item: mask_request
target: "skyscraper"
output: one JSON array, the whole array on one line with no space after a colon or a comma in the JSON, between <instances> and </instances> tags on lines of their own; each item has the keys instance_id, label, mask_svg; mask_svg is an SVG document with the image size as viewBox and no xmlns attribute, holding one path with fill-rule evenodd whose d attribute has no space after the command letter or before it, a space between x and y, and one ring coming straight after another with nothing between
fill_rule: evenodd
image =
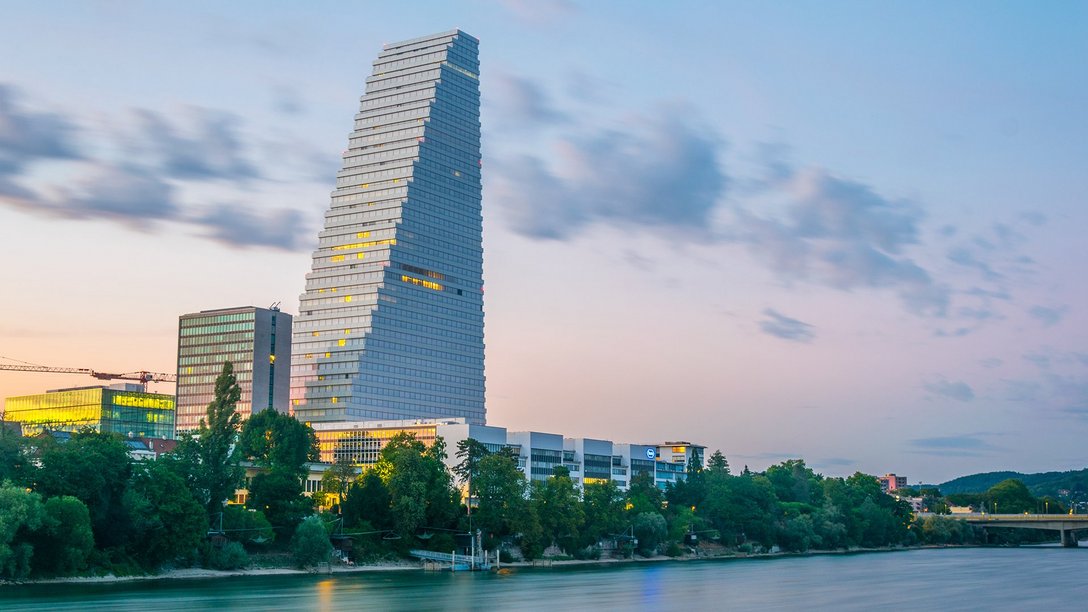
<instances>
[{"instance_id":1,"label":"skyscraper","mask_svg":"<svg viewBox=\"0 0 1088 612\"><path fill-rule=\"evenodd\" d=\"M289 334L293 317L274 308L240 307L205 311L180 316L179 324L178 364L176 401L177 407L177 432L196 430L214 396L215 381L226 361L230 361L242 393L236 408L244 420L252 413L270 408L286 413L289 408L289 370L291 359Z\"/></svg>"},{"instance_id":2,"label":"skyscraper","mask_svg":"<svg viewBox=\"0 0 1088 612\"><path fill-rule=\"evenodd\" d=\"M472 424L484 424L484 370L478 40L457 30L386 45L373 66L331 199L294 326L291 402L297 417L304 421L462 417Z\"/></svg>"}]
</instances>

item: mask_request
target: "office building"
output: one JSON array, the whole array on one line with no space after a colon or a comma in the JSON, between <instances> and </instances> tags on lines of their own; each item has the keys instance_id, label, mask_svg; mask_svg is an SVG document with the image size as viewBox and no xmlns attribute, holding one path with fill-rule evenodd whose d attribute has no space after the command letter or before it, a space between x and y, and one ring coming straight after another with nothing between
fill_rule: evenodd
<instances>
[{"instance_id":1,"label":"office building","mask_svg":"<svg viewBox=\"0 0 1088 612\"><path fill-rule=\"evenodd\" d=\"M892 472L883 476L877 478L883 492L888 493L903 488L907 488L907 478L902 476L898 476Z\"/></svg>"},{"instance_id":2,"label":"office building","mask_svg":"<svg viewBox=\"0 0 1088 612\"><path fill-rule=\"evenodd\" d=\"M5 400L4 420L18 423L24 436L33 436L45 432L75 432L85 427L106 433L117 433L128 437L173 439L175 426L175 403L174 396L147 392L142 384L121 383L109 386L92 386L50 390L43 394L10 397Z\"/></svg>"},{"instance_id":3,"label":"office building","mask_svg":"<svg viewBox=\"0 0 1088 612\"><path fill-rule=\"evenodd\" d=\"M275 308L267 309L250 306L206 311L182 315L179 322L177 385L177 432L196 430L214 396L215 380L221 372L225 361L231 361L241 392L241 399L237 404L238 413L245 419L252 413L269 408L286 413L289 409L289 370L291 362L290 332L292 324L292 316Z\"/></svg>"},{"instance_id":4,"label":"office building","mask_svg":"<svg viewBox=\"0 0 1088 612\"><path fill-rule=\"evenodd\" d=\"M294 325L291 394L292 411L303 422L409 419L459 417L472 424L485 424L480 133L477 40L458 30L386 45L373 65L332 195Z\"/></svg>"}]
</instances>

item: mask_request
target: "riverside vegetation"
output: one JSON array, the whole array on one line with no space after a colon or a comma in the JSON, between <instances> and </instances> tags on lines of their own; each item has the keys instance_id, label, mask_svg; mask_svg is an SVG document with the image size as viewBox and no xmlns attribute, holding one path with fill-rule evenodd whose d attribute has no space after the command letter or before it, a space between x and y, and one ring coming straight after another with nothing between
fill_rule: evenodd
<instances>
[{"instance_id":1,"label":"riverside vegetation","mask_svg":"<svg viewBox=\"0 0 1088 612\"><path fill-rule=\"evenodd\" d=\"M445 468L446 446L440 438L430 448L409 435L396 435L383 449L376 465L359 475L351 464L335 463L324 473L322 491L309 498L303 492L308 462L318 459L314 430L291 417L267 409L242 422L234 407L240 395L230 363L226 363L196 436L183 434L175 451L152 461L133 461L121 437L84 429L63 444L48 436L25 438L0 430L0 579L16 580L81 575L153 573L169 567L241 568L261 560L304 567L330 560L332 533L353 538L355 558L366 561L401 558L414 547L448 552L458 546L454 534L480 529L487 549L502 551L506 559L552 557L596 559L605 543L623 556L683 555L696 537L723 552L803 551L981 542L981 530L947 517L948 501L935 488L916 492L937 515L916 520L908 504L882 492L875 477L859 473L844 479L820 476L799 460L789 460L759 472L732 473L725 457L716 451L704 466L690 465L686 480L660 491L648 475L635 476L627 493L611 482L587 484L581 493L563 466L545 481L527 482L508 449L490 454L481 443L467 439L454 451L459 461L453 474ZM1009 512L1066 510L1055 499L1037 500L1020 481L1006 480L982 494L951 500ZM244 480L243 460L261 469L246 485L250 493L245 506L225 503ZM1016 544L1026 536L1014 530L991 529L989 542ZM457 481L464 482L476 504L466 509Z\"/></svg>"}]
</instances>

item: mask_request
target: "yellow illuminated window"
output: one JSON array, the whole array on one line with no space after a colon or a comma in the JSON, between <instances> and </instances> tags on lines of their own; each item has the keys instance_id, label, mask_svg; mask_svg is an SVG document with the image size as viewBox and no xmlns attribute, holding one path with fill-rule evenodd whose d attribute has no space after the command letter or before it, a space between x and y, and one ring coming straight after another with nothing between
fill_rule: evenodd
<instances>
[{"instance_id":1,"label":"yellow illuminated window","mask_svg":"<svg viewBox=\"0 0 1088 612\"><path fill-rule=\"evenodd\" d=\"M366 231L362 232L358 232L357 234L357 238L366 238L370 237L370 233L369 231Z\"/></svg>"},{"instance_id":2,"label":"yellow illuminated window","mask_svg":"<svg viewBox=\"0 0 1088 612\"><path fill-rule=\"evenodd\" d=\"M346 345L346 341L345 339L342 339L338 340L338 345L340 346L344 346Z\"/></svg>"},{"instance_id":3,"label":"yellow illuminated window","mask_svg":"<svg viewBox=\"0 0 1088 612\"><path fill-rule=\"evenodd\" d=\"M365 257L365 253L361 252L360 252L358 253L357 254L357 259L364 259Z\"/></svg>"},{"instance_id":4,"label":"yellow illuminated window","mask_svg":"<svg viewBox=\"0 0 1088 612\"><path fill-rule=\"evenodd\" d=\"M352 300L352 296L350 295L348 295L344 297L344 302L351 302Z\"/></svg>"},{"instance_id":5,"label":"yellow illuminated window","mask_svg":"<svg viewBox=\"0 0 1088 612\"><path fill-rule=\"evenodd\" d=\"M318 337L319 335L319 331L313 331L312 334L313 337Z\"/></svg>"},{"instance_id":6,"label":"yellow illuminated window","mask_svg":"<svg viewBox=\"0 0 1088 612\"><path fill-rule=\"evenodd\" d=\"M275 355L270 355L270 363L274 364L276 359Z\"/></svg>"},{"instance_id":7,"label":"yellow illuminated window","mask_svg":"<svg viewBox=\"0 0 1088 612\"><path fill-rule=\"evenodd\" d=\"M331 356L331 352L326 352L325 355L326 358L330 358Z\"/></svg>"},{"instance_id":8,"label":"yellow illuminated window","mask_svg":"<svg viewBox=\"0 0 1088 612\"><path fill-rule=\"evenodd\" d=\"M331 403L338 403L338 397L332 397L331 399Z\"/></svg>"},{"instance_id":9,"label":"yellow illuminated window","mask_svg":"<svg viewBox=\"0 0 1088 612\"><path fill-rule=\"evenodd\" d=\"M686 447L682 446L676 446L672 447L672 452L675 453L685 453L686 451Z\"/></svg>"},{"instance_id":10,"label":"yellow illuminated window","mask_svg":"<svg viewBox=\"0 0 1088 612\"><path fill-rule=\"evenodd\" d=\"M396 239L384 239L382 240L378 240L340 245L332 247L333 250L349 250L384 245L396 245Z\"/></svg>"},{"instance_id":11,"label":"yellow illuminated window","mask_svg":"<svg viewBox=\"0 0 1088 612\"><path fill-rule=\"evenodd\" d=\"M344 255L336 255L331 257L330 258L330 262L337 262L344 261L345 257Z\"/></svg>"},{"instance_id":12,"label":"yellow illuminated window","mask_svg":"<svg viewBox=\"0 0 1088 612\"><path fill-rule=\"evenodd\" d=\"M311 359L313 358L313 354L312 353L309 353L305 355L307 359Z\"/></svg>"}]
</instances>

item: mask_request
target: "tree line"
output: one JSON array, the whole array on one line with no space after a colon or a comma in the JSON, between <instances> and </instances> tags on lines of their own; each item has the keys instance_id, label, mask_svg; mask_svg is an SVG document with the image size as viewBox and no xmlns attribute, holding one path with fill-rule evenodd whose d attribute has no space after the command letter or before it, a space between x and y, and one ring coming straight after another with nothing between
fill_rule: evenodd
<instances>
[{"instance_id":1,"label":"tree line","mask_svg":"<svg viewBox=\"0 0 1088 612\"><path fill-rule=\"evenodd\" d=\"M200 565L224 570L246 566L252 553L290 554L300 566L329 560L331 533L354 541L354 555L360 560L403 556L414 547L448 552L465 544L457 536L480 530L486 550L501 550L506 559L534 559L545 555L592 559L607 551L621 555L680 555L702 543L720 551L752 552L983 543L982 530L944 516L954 504L1011 513L1066 510L1057 500L1036 498L1016 480L1001 482L985 494L941 496L938 490L913 491L935 515L916 518L909 504L883 492L876 477L858 473L846 478L821 476L800 460L787 460L758 473L745 468L735 475L719 450L703 465L690 465L685 479L660 490L649 473L633 475L627 492L611 481L578 484L561 465L545 480L528 480L508 447L492 452L476 440L462 440L453 451L458 461L453 471L446 469L447 447L440 437L429 447L409 434L396 435L382 448L377 464L361 472L347 461L326 468L320 493L304 495L308 464L318 459L314 430L290 416L267 409L242 422L235 408L241 393L228 362L196 435L182 435L175 450L154 460L133 461L122 437L84 429L62 444L49 436L28 439L0 431L0 578L14 579L100 573L126 574L152 572L164 566ZM1049 536L991 529L989 543L1014 543ZM244 505L226 503L243 484L249 493ZM245 483L243 460L260 469Z\"/></svg>"}]
</instances>

